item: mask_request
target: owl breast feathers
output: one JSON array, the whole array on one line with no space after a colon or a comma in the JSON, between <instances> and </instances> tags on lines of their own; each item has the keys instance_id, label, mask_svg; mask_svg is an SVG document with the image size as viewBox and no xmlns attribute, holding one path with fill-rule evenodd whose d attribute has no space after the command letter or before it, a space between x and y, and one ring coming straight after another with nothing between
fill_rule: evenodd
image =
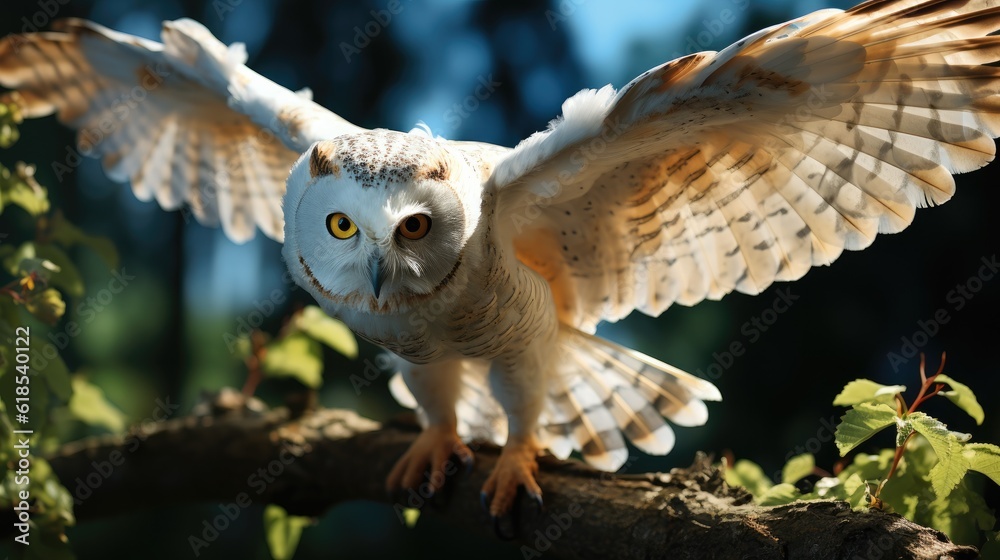
<instances>
[{"instance_id":1,"label":"owl breast feathers","mask_svg":"<svg viewBox=\"0 0 1000 560\"><path fill-rule=\"evenodd\" d=\"M737 291L756 295L776 281L798 280L813 266L831 264L843 251L867 248L879 233L895 233L910 225L917 207L946 203L956 190L953 175L982 167L993 159L1000 122L1000 8L995 0L871 0L847 11L824 10L759 31L719 52L695 53L649 70L623 87L581 91L563 104L561 117L513 148L435 138L424 132L366 131L247 68L242 44L226 47L194 20L165 22L160 44L77 19L58 21L53 32L10 37L0 45L0 80L29 118L51 114L80 131L81 151L100 158L112 179L130 182L135 195L171 210L187 204L202 224L219 225L237 243L252 238L256 227L280 242L295 278L332 314L402 357L392 389L401 403L418 408L429 428L389 478L391 484L411 484L427 465L436 468L452 439L479 436L507 443L496 477L484 488L500 510L509 505L510 484L541 493L533 479L534 452L545 446L561 457L575 450L601 468L617 469L626 459L625 437L652 454L669 452L675 436L663 416L682 426L706 422L706 401L720 398L716 387L656 360L592 336L599 321L617 321L635 310L657 316L674 303L690 305ZM146 87L145 99L127 119L116 118L114 101L137 87Z\"/></svg>"}]
</instances>

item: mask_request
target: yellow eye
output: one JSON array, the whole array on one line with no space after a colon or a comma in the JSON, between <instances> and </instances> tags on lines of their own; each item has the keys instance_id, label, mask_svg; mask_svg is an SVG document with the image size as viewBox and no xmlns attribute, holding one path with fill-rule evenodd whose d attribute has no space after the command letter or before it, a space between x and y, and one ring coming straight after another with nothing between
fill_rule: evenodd
<instances>
[{"instance_id":1,"label":"yellow eye","mask_svg":"<svg viewBox=\"0 0 1000 560\"><path fill-rule=\"evenodd\" d=\"M347 239L352 237L357 233L358 229L352 220L342 213L333 213L328 216L327 221L327 229L333 236L339 239Z\"/></svg>"},{"instance_id":2,"label":"yellow eye","mask_svg":"<svg viewBox=\"0 0 1000 560\"><path fill-rule=\"evenodd\" d=\"M423 214L416 214L405 219L398 229L399 233L404 237L411 240L418 240L426 236L430 229L431 225L431 218Z\"/></svg>"}]
</instances>

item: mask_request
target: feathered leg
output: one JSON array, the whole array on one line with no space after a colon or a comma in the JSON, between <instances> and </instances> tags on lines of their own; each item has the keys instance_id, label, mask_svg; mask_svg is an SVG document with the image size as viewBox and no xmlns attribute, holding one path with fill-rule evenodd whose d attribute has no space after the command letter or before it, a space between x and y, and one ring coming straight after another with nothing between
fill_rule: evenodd
<instances>
[{"instance_id":1,"label":"feathered leg","mask_svg":"<svg viewBox=\"0 0 1000 560\"><path fill-rule=\"evenodd\" d=\"M469 468L473 461L472 451L460 439L457 432L456 404L460 394L463 368L461 360L447 361L424 365L418 365L402 361L402 377L426 416L427 424L418 438L398 461L388 476L386 483L387 491L393 492L401 488L416 488L421 484L429 467L428 485L432 493L441 489L448 473L456 468L448 463L451 457L456 457Z\"/></svg>"},{"instance_id":2,"label":"feathered leg","mask_svg":"<svg viewBox=\"0 0 1000 560\"><path fill-rule=\"evenodd\" d=\"M508 415L508 437L496 466L482 489L484 500L489 501L489 513L495 518L507 513L513 505L518 486L523 486L531 498L537 502L541 501L541 490L535 479L538 471L537 455L543 449L536 436L539 418L545 402L548 376L554 371L557 354L553 351L555 335L534 340L525 351L512 356L503 356L493 361L489 377L492 393Z\"/></svg>"}]
</instances>

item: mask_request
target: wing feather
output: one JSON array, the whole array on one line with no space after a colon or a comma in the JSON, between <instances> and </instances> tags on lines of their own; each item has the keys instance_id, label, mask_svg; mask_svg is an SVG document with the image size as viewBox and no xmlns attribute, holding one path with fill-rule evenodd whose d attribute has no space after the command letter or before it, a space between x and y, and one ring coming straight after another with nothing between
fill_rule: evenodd
<instances>
[{"instance_id":1,"label":"wing feather","mask_svg":"<svg viewBox=\"0 0 1000 560\"><path fill-rule=\"evenodd\" d=\"M991 34L1000 28L1000 9L996 1L918 0L872 0L847 11L824 10L760 31L718 53L696 53L645 72L617 93L609 89L579 94L565 104L563 117L522 143L498 164L487 187L497 193L498 215L526 264L548 262L569 297L560 310L561 320L591 333L599 320L616 320L637 309L656 316L674 302L688 305L736 291L758 293L777 280L796 280L813 266L829 264L844 251L867 248L879 233L896 233L911 224L917 207L946 202L956 190L953 174L978 169L993 159L1000 123L1000 38ZM553 243L521 243L507 219L518 221L521 235L554 237ZM524 215L539 216L529 229L524 226ZM525 212L525 206L540 201L540 212Z\"/></svg>"},{"instance_id":2,"label":"wing feather","mask_svg":"<svg viewBox=\"0 0 1000 560\"><path fill-rule=\"evenodd\" d=\"M59 120L77 130L80 153L100 158L109 177L118 182L129 182L139 200L155 199L164 209L175 209L187 202L198 220L205 225L221 225L228 236L239 243L252 238L257 228L280 242L283 225L280 202L288 169L302 151L315 141L360 130L329 111L251 71L243 64L247 56L241 44L225 47L205 27L189 19L164 23L161 43L119 33L87 21L72 19L56 21L54 31L11 36L0 43L0 85L17 91L15 99L27 117L42 117L56 112Z\"/></svg>"}]
</instances>

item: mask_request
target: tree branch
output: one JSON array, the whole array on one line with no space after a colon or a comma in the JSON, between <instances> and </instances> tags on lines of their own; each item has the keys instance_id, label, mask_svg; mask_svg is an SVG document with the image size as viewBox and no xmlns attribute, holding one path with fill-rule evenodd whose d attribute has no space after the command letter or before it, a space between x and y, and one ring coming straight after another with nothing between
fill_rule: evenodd
<instances>
[{"instance_id":1,"label":"tree branch","mask_svg":"<svg viewBox=\"0 0 1000 560\"><path fill-rule=\"evenodd\" d=\"M390 499L383 489L384 476L417 435L413 426L379 425L350 411L320 409L294 419L288 409L251 413L244 408L150 424L121 437L93 438L65 445L49 462L77 500L75 511L79 522L141 509L199 502L238 503L242 500L280 505L292 514L318 516L334 504L354 499L394 503L394 508L419 507L464 529L488 535L495 531L479 504L479 490L499 455L495 446L478 446L474 471L453 476L444 493L427 500L416 490ZM978 558L975 548L953 545L942 533L913 524L897 515L879 512L855 513L843 502L810 502L770 508L756 507L744 490L729 488L705 457L699 456L692 468L640 475L613 475L596 471L576 461L543 460L538 480L545 493L543 511L521 499L506 531L515 534L527 559L535 552L563 558L710 558L804 559L879 558Z\"/></svg>"}]
</instances>

